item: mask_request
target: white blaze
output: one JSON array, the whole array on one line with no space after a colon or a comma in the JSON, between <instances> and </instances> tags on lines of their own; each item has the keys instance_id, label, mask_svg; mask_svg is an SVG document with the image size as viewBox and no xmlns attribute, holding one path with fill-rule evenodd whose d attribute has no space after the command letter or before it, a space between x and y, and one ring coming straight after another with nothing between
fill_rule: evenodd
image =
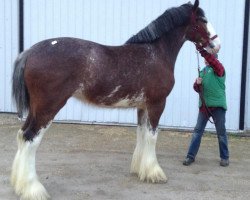
<instances>
[{"instance_id":1,"label":"white blaze","mask_svg":"<svg viewBox=\"0 0 250 200\"><path fill-rule=\"evenodd\" d=\"M218 53L219 49L220 51L221 43L220 38L217 36L216 38L210 41L210 44L214 47L212 48L208 46L207 48L206 46L206 50L210 53ZM210 34L210 38L215 37L213 36L217 35L215 31L215 30L210 22L207 23L207 28Z\"/></svg>"}]
</instances>

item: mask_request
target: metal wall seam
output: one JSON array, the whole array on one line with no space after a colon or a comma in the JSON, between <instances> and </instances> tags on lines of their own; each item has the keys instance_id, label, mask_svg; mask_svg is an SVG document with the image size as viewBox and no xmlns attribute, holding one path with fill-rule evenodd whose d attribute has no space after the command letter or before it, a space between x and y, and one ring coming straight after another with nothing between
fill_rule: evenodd
<instances>
[{"instance_id":1,"label":"metal wall seam","mask_svg":"<svg viewBox=\"0 0 250 200\"><path fill-rule=\"evenodd\" d=\"M24 0L19 0L19 21L18 19L19 23L19 53L21 53L24 49Z\"/></svg>"},{"instance_id":2,"label":"metal wall seam","mask_svg":"<svg viewBox=\"0 0 250 200\"><path fill-rule=\"evenodd\" d=\"M241 83L241 90L240 105L239 128L240 130L244 130L245 128L245 118L246 110L245 112L246 104L246 92L247 85L246 87L247 71L248 49L249 23L249 17L250 5L249 0L245 0L245 6L244 25L243 41L242 60L242 64Z\"/></svg>"}]
</instances>

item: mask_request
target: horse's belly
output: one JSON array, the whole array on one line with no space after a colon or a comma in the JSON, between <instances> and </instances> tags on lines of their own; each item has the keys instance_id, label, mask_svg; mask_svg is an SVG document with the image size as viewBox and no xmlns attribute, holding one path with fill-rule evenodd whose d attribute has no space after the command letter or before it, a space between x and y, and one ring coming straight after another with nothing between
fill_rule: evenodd
<instances>
[{"instance_id":1,"label":"horse's belly","mask_svg":"<svg viewBox=\"0 0 250 200\"><path fill-rule=\"evenodd\" d=\"M132 96L128 95L124 97L120 97L120 98L114 95L115 96L110 95L106 96L100 96L94 97L83 94L85 93L77 90L72 96L83 102L92 104L103 107L123 108L138 107L143 107L145 102L144 96L143 93L137 95L137 94Z\"/></svg>"},{"instance_id":2,"label":"horse's belly","mask_svg":"<svg viewBox=\"0 0 250 200\"><path fill-rule=\"evenodd\" d=\"M111 106L114 107L128 108L131 107L139 107L143 106L145 101L144 100L143 96L135 96L131 98L128 97L122 98L112 104Z\"/></svg>"}]
</instances>

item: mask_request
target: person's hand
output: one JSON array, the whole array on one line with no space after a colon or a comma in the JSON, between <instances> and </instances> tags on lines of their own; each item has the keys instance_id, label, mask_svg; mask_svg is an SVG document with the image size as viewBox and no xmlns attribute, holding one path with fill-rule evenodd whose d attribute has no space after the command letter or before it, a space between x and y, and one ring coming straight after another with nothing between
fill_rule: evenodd
<instances>
[{"instance_id":1,"label":"person's hand","mask_svg":"<svg viewBox=\"0 0 250 200\"><path fill-rule=\"evenodd\" d=\"M196 44L196 48L197 50L200 54L200 55L206 59L209 54L201 45Z\"/></svg>"},{"instance_id":2,"label":"person's hand","mask_svg":"<svg viewBox=\"0 0 250 200\"><path fill-rule=\"evenodd\" d=\"M202 82L202 78L198 77L196 80L196 82L199 86Z\"/></svg>"}]
</instances>

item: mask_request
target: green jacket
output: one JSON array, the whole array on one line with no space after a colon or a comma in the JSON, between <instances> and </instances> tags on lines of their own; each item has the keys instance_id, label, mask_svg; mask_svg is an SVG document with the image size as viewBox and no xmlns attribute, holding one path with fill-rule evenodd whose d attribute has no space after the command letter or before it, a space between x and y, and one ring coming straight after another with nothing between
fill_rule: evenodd
<instances>
[{"instance_id":1,"label":"green jacket","mask_svg":"<svg viewBox=\"0 0 250 200\"><path fill-rule=\"evenodd\" d=\"M211 66L207 66L203 68L200 73L200 77L202 78L202 82L203 96L207 107L221 107L225 109L226 110L227 109L226 98L225 86L226 72L223 73L225 74L221 77L217 76ZM199 107L201 107L202 103L200 99L199 103Z\"/></svg>"}]
</instances>

